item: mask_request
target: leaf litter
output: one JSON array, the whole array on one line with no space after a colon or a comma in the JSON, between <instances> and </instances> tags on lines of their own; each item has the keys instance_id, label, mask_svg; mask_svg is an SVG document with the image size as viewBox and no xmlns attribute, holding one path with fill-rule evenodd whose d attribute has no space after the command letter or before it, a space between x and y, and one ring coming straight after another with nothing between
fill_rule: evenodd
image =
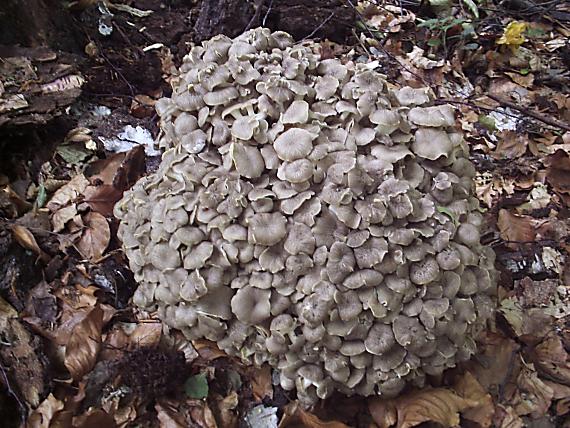
<instances>
[{"instance_id":1,"label":"leaf litter","mask_svg":"<svg viewBox=\"0 0 570 428\"><path fill-rule=\"evenodd\" d=\"M362 1L353 5L360 11L353 44L347 46L322 41L322 56L365 62L385 73L391 84L428 85L445 102L453 103L477 168L477 195L483 204L488 233L483 238L496 249L500 274L496 320L481 336L477 357L418 390L409 390L396 399L334 397L307 411L275 384L269 367L246 368L207 341L183 342L178 332L165 330L155 315L136 310L128 301L133 290L124 259L118 251L112 206L134 182L154 166L156 125L152 107L174 75L177 58L169 49L169 40L156 40L156 50L143 51L149 43L135 34L143 26L160 22L164 10L130 16L133 29L117 19L112 28L130 32L144 53L157 56L158 78L123 102L111 96L88 106L75 127L61 135L49 159L42 159L34 170L22 162L25 179L15 173L0 176L0 210L9 223L9 232L21 250L34 256L37 283L18 293L2 293L2 323L5 339L17 345L0 349L6 389L27 408L18 410L27 420L27 427L88 426L238 427L242 424L253 427L410 427L436 423L440 426L523 427L552 420L561 425L570 415L570 271L567 261L569 247L570 105L565 24L553 17L565 11L557 4L542 10L545 19L535 23L529 15L494 2L453 1L428 1L419 8L407 3ZM101 60L105 66L83 72L95 82L106 81L105 72L116 73L102 55L115 55L111 38L89 48L91 61ZM19 80L16 86L0 85L0 105L9 113L30 108L25 97L18 92L26 83ZM70 73L67 78L46 80L44 90L76 91L82 76ZM23 57L11 66L23 71L22 80L37 78L31 61ZM51 226L41 227L23 222L25 212L50 216ZM115 81L116 89L139 88L127 78ZM142 9L114 9L115 17L132 13ZM19 362L5 369L6 360ZM86 31L98 32L97 23Z\"/></svg>"}]
</instances>

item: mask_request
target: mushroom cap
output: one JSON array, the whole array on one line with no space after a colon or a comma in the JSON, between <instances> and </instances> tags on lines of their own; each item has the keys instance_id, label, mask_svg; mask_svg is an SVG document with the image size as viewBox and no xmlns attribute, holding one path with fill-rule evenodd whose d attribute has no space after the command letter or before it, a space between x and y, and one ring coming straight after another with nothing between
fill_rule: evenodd
<instances>
[{"instance_id":1,"label":"mushroom cap","mask_svg":"<svg viewBox=\"0 0 570 428\"><path fill-rule=\"evenodd\" d=\"M411 147L414 153L419 156L431 160L435 160L441 157L449 157L453 147L453 145L447 133L440 130L428 128L419 128L414 135L414 141Z\"/></svg>"},{"instance_id":2,"label":"mushroom cap","mask_svg":"<svg viewBox=\"0 0 570 428\"><path fill-rule=\"evenodd\" d=\"M247 219L248 227L248 241L253 244L257 244L267 246L273 246L282 240L285 236L287 232L286 227L286 219L281 213L258 213Z\"/></svg>"},{"instance_id":3,"label":"mushroom cap","mask_svg":"<svg viewBox=\"0 0 570 428\"><path fill-rule=\"evenodd\" d=\"M245 286L237 291L231 300L231 309L239 321L240 321L248 325L256 325L266 320L270 315L270 299L271 291L257 288L250 286Z\"/></svg>"},{"instance_id":4,"label":"mushroom cap","mask_svg":"<svg viewBox=\"0 0 570 428\"><path fill-rule=\"evenodd\" d=\"M312 143L314 137L311 133L304 129L298 128L291 128L281 134L275 141L273 146L279 158L285 161L293 161L307 157L311 151L313 146Z\"/></svg>"}]
</instances>

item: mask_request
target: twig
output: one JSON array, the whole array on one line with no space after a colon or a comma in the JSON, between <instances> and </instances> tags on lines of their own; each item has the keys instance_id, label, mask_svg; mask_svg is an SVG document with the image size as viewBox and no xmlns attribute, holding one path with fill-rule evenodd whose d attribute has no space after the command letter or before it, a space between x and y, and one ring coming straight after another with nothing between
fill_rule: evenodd
<instances>
[{"instance_id":1,"label":"twig","mask_svg":"<svg viewBox=\"0 0 570 428\"><path fill-rule=\"evenodd\" d=\"M259 20L261 13L261 9L263 4L265 0L254 0L253 5L253 6L255 10L254 14L247 25L244 31L246 31L252 28L255 22Z\"/></svg>"},{"instance_id":2,"label":"twig","mask_svg":"<svg viewBox=\"0 0 570 428\"><path fill-rule=\"evenodd\" d=\"M524 114L540 121L547 124L570 132L570 125L555 119L547 117L537 112L523 107L509 101L496 96L492 94L485 94L490 98L498 102L503 105L520 112Z\"/></svg>"},{"instance_id":3,"label":"twig","mask_svg":"<svg viewBox=\"0 0 570 428\"><path fill-rule=\"evenodd\" d=\"M270 2L267 10L262 21L262 26L265 27L266 21L269 15L271 10L272 10L272 7L274 0L271 0Z\"/></svg>"},{"instance_id":4,"label":"twig","mask_svg":"<svg viewBox=\"0 0 570 428\"><path fill-rule=\"evenodd\" d=\"M318 26L309 34L302 39L303 40L309 39L310 38L315 34L328 22L335 16L335 12L331 12L331 14Z\"/></svg>"}]
</instances>

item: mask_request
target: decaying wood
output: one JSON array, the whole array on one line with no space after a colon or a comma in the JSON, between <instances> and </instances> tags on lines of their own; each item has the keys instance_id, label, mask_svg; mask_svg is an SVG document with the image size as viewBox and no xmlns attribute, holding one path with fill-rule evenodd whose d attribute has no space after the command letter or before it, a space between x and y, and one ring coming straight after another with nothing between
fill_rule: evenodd
<instances>
[{"instance_id":1,"label":"decaying wood","mask_svg":"<svg viewBox=\"0 0 570 428\"><path fill-rule=\"evenodd\" d=\"M200 12L194 28L197 41L204 40L221 33L231 37L235 37L246 29L258 26L266 26L273 30L282 30L292 34L297 41L307 37L324 38L339 42L345 41L350 34L350 28L354 23L355 15L353 10L347 3L339 0L203 0Z\"/></svg>"}]
</instances>

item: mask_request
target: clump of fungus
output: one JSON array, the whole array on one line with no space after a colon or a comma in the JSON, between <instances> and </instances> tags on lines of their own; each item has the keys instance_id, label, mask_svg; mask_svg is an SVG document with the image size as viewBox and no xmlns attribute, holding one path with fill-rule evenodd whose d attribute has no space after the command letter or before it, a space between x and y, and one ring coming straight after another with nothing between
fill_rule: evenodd
<instances>
[{"instance_id":1,"label":"clump of fungus","mask_svg":"<svg viewBox=\"0 0 570 428\"><path fill-rule=\"evenodd\" d=\"M455 131L454 109L448 105L432 106L433 95L428 89L391 88L381 75L362 64L319 58L316 46L310 42L295 44L288 34L255 28L234 39L219 35L190 50L173 85L173 95L156 103L161 122L160 146L166 149L157 172L140 180L115 207L115 215L121 220L119 235L139 286L133 301L142 308L157 311L167 326L181 330L189 340L204 338L217 342L224 351L256 365L267 362L279 371L281 387L296 391L306 405L337 390L347 394L398 394L407 383L422 385L426 375L436 375L470 357L475 351L475 339L492 312L495 282L494 253L479 243L481 219L472 189L473 172L461 134Z\"/></svg>"}]
</instances>

